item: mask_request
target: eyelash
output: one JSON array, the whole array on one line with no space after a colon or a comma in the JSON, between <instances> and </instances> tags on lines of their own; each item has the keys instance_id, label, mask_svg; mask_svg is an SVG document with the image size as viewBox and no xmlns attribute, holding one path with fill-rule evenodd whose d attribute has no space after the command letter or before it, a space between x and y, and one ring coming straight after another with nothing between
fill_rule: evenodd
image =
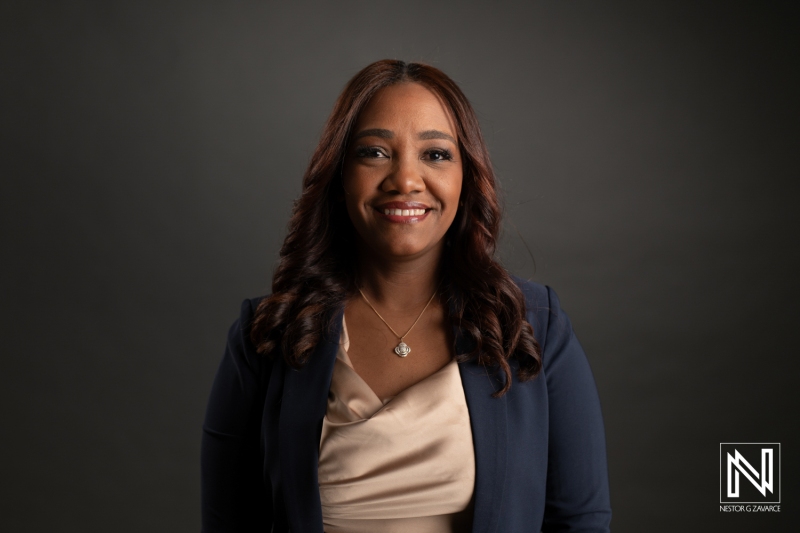
<instances>
[{"instance_id":1,"label":"eyelash","mask_svg":"<svg viewBox=\"0 0 800 533\"><path fill-rule=\"evenodd\" d=\"M361 146L356 148L356 152L355 153L356 157L361 158L376 157L376 154L381 154L385 155L379 147L371 146ZM436 148L425 151L426 156L436 155L441 157L441 159L432 159L430 160L436 162L441 161L453 161L453 156L451 151L447 149Z\"/></svg>"},{"instance_id":2,"label":"eyelash","mask_svg":"<svg viewBox=\"0 0 800 533\"><path fill-rule=\"evenodd\" d=\"M450 150L444 149L432 149L425 152L428 155L437 154L443 157L441 159L432 161L453 161L453 156Z\"/></svg>"},{"instance_id":3,"label":"eyelash","mask_svg":"<svg viewBox=\"0 0 800 533\"><path fill-rule=\"evenodd\" d=\"M360 146L356 148L356 154L355 152L356 157L361 158L373 157L379 153L383 153L381 149L377 147L371 146Z\"/></svg>"}]
</instances>

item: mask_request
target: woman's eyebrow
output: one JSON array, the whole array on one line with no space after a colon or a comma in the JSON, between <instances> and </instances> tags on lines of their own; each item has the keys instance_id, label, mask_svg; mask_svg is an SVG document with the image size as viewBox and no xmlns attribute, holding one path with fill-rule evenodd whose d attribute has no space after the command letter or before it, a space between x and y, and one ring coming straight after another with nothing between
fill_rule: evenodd
<instances>
[{"instance_id":1,"label":"woman's eyebrow","mask_svg":"<svg viewBox=\"0 0 800 533\"><path fill-rule=\"evenodd\" d=\"M371 136L386 139L391 139L395 136L391 130L379 128L375 128L371 129L363 130L354 136L353 140ZM447 133L437 130L427 130L420 133L417 137L421 140L442 139L447 140L457 145L455 138Z\"/></svg>"},{"instance_id":2,"label":"woman's eyebrow","mask_svg":"<svg viewBox=\"0 0 800 533\"><path fill-rule=\"evenodd\" d=\"M428 130L420 133L417 137L421 140L440 139L448 140L457 145L456 140L450 135L444 132L437 130Z\"/></svg>"},{"instance_id":3,"label":"woman's eyebrow","mask_svg":"<svg viewBox=\"0 0 800 533\"><path fill-rule=\"evenodd\" d=\"M376 128L372 129L363 130L354 136L354 141L363 137L367 137L371 136L386 139L390 139L394 137L394 135L392 131L385 129Z\"/></svg>"}]
</instances>

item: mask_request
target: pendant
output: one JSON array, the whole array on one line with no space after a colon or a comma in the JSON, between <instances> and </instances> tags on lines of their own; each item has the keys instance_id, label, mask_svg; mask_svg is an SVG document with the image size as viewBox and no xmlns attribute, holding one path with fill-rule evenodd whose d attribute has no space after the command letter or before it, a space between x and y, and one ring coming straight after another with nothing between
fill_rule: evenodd
<instances>
[{"instance_id":1,"label":"pendant","mask_svg":"<svg viewBox=\"0 0 800 533\"><path fill-rule=\"evenodd\" d=\"M394 352L400 357L404 358L410 353L411 349L406 343L402 341L394 348Z\"/></svg>"}]
</instances>

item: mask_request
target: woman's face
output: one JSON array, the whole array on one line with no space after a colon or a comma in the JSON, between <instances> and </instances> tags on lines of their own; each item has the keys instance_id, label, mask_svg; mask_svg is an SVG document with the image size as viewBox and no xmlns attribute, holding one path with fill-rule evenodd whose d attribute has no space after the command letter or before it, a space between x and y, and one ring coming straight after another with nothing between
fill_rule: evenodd
<instances>
[{"instance_id":1,"label":"woman's face","mask_svg":"<svg viewBox=\"0 0 800 533\"><path fill-rule=\"evenodd\" d=\"M371 100L357 119L348 147L343 174L343 182L347 211L361 239L361 243L380 256L389 259L411 259L441 252L444 243L443 239L457 212L462 183L462 168L455 126L450 115L436 95L418 83L400 83L381 89Z\"/></svg>"}]
</instances>

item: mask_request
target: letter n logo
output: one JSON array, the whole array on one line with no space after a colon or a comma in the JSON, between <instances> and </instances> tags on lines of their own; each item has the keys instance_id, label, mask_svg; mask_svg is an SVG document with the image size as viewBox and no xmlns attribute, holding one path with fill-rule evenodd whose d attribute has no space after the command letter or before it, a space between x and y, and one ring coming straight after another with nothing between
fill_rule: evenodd
<instances>
[{"instance_id":1,"label":"letter n logo","mask_svg":"<svg viewBox=\"0 0 800 533\"><path fill-rule=\"evenodd\" d=\"M780 443L720 443L720 503L780 503Z\"/></svg>"}]
</instances>

